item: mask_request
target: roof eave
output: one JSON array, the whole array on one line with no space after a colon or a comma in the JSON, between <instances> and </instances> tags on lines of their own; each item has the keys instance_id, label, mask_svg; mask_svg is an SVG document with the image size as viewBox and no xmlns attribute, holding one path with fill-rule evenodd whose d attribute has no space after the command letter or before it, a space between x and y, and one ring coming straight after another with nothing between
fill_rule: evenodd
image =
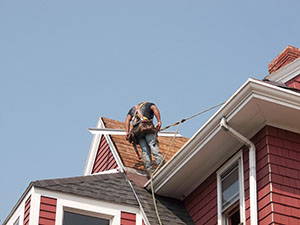
<instances>
[{"instance_id":1,"label":"roof eave","mask_svg":"<svg viewBox=\"0 0 300 225\"><path fill-rule=\"evenodd\" d=\"M29 192L33 186L33 182L31 182L25 190L22 195L18 200L11 211L10 212L8 216L6 218L3 223L3 225L5 225L12 216L19 206L24 199L25 197Z\"/></svg>"},{"instance_id":2,"label":"roof eave","mask_svg":"<svg viewBox=\"0 0 300 225\"><path fill-rule=\"evenodd\" d=\"M199 130L165 166L161 171L154 176L153 181L154 189L157 193L184 165L186 165L193 156L202 149L202 147L218 133L221 131L219 124L220 119L225 116L229 122L238 114L239 110L253 98L259 95L263 98L271 100L276 98L281 99L286 99L287 102L298 102L298 106L300 107L299 100L300 94L295 92L277 87L263 82L252 79L248 79L234 94ZM150 184L149 182L144 186L148 189L150 189Z\"/></svg>"}]
</instances>

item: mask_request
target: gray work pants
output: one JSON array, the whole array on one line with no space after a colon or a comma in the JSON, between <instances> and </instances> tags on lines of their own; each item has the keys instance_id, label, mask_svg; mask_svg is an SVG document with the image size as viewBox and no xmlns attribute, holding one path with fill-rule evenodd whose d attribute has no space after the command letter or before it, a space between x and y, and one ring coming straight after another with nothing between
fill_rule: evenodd
<instances>
[{"instance_id":1,"label":"gray work pants","mask_svg":"<svg viewBox=\"0 0 300 225\"><path fill-rule=\"evenodd\" d=\"M153 169L152 159L151 154L151 152L153 156L157 165L158 165L162 162L163 158L159 150L159 148L158 144L156 140L156 135L153 133L149 133L151 134L146 134L145 137L139 139L139 144L142 150L142 155L145 169L149 172L149 171Z\"/></svg>"}]
</instances>

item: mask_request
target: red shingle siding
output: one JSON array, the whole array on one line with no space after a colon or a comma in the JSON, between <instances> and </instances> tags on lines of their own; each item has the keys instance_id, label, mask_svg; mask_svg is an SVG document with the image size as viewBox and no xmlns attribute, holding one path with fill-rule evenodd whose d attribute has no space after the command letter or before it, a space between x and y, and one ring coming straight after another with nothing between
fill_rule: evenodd
<instances>
[{"instance_id":1,"label":"red shingle siding","mask_svg":"<svg viewBox=\"0 0 300 225\"><path fill-rule=\"evenodd\" d=\"M205 181L190 194L184 201L185 208L186 208L193 220L196 225L204 224L209 225L217 224L217 178L215 172Z\"/></svg>"},{"instance_id":2,"label":"red shingle siding","mask_svg":"<svg viewBox=\"0 0 300 225\"><path fill-rule=\"evenodd\" d=\"M47 197L41 196L40 207L39 221L39 225L55 225L56 209L57 201L56 199Z\"/></svg>"},{"instance_id":3,"label":"red shingle siding","mask_svg":"<svg viewBox=\"0 0 300 225\"><path fill-rule=\"evenodd\" d=\"M300 224L300 134L272 127L268 127L267 131L268 135L267 141L269 148L269 152L271 172L270 177L272 184L272 202L274 221L277 225L278 223L285 224Z\"/></svg>"},{"instance_id":4,"label":"red shingle siding","mask_svg":"<svg viewBox=\"0 0 300 225\"><path fill-rule=\"evenodd\" d=\"M31 196L29 196L25 203L24 212L24 216L23 225L27 225L29 224L30 208L31 200Z\"/></svg>"},{"instance_id":5,"label":"red shingle siding","mask_svg":"<svg viewBox=\"0 0 300 225\"><path fill-rule=\"evenodd\" d=\"M300 224L300 134L295 133L272 127L266 126L257 133L251 140L256 146L257 191L258 219L258 224ZM210 177L191 193L184 201L185 206L196 224L217 224L217 178L214 172ZM249 148L243 147L243 156L245 196L245 207L246 225L250 225L250 212L249 189Z\"/></svg>"},{"instance_id":6,"label":"red shingle siding","mask_svg":"<svg viewBox=\"0 0 300 225\"><path fill-rule=\"evenodd\" d=\"M121 212L121 225L135 225L136 223L136 214L125 212Z\"/></svg>"},{"instance_id":7,"label":"red shingle siding","mask_svg":"<svg viewBox=\"0 0 300 225\"><path fill-rule=\"evenodd\" d=\"M259 224L269 224L270 219L272 218L271 213L272 213L271 200L270 168L267 141L267 127L262 128L251 140L255 145L256 149L256 167L257 175L256 173L257 183L257 188L258 220ZM244 171L245 200L245 213L246 225L250 225L250 213L249 178L249 149L245 147L243 149Z\"/></svg>"},{"instance_id":8,"label":"red shingle siding","mask_svg":"<svg viewBox=\"0 0 300 225\"><path fill-rule=\"evenodd\" d=\"M289 81L287 82L286 83L287 86L298 89L300 90L300 75L297 76Z\"/></svg>"},{"instance_id":9,"label":"red shingle siding","mask_svg":"<svg viewBox=\"0 0 300 225\"><path fill-rule=\"evenodd\" d=\"M118 167L116 162L114 158L107 142L103 134L100 141L100 142L95 160L92 171L92 175L94 173L102 172L108 170L115 169Z\"/></svg>"}]
</instances>

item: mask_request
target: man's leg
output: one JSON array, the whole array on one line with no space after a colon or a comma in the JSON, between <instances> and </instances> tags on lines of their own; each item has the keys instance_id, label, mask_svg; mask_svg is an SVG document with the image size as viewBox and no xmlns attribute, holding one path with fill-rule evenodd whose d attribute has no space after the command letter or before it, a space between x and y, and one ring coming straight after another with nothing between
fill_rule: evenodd
<instances>
[{"instance_id":1,"label":"man's leg","mask_svg":"<svg viewBox=\"0 0 300 225\"><path fill-rule=\"evenodd\" d=\"M152 133L145 135L145 138L150 148L154 158L157 165L161 165L159 164L163 161L163 157L160 152L157 140L156 139L156 134Z\"/></svg>"},{"instance_id":2,"label":"man's leg","mask_svg":"<svg viewBox=\"0 0 300 225\"><path fill-rule=\"evenodd\" d=\"M152 172L153 167L151 155L150 149L145 139L146 138L140 138L139 140L139 144L141 148L142 152L142 154L144 166L148 173L150 174L151 170Z\"/></svg>"}]
</instances>

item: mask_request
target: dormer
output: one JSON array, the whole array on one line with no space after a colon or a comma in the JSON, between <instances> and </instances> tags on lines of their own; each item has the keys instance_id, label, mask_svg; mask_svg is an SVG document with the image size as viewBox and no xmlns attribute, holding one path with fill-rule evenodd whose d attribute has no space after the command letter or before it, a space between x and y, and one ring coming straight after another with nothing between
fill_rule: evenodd
<instances>
[{"instance_id":1,"label":"dormer","mask_svg":"<svg viewBox=\"0 0 300 225\"><path fill-rule=\"evenodd\" d=\"M144 168L142 160L138 158L133 147L125 138L125 123L116 120L100 117L96 128L91 128L89 129L93 136L93 137L84 172L84 175L89 175L103 173L108 173L130 171L144 175ZM163 156L168 152L168 149L175 134L174 132L159 132L158 135L160 150ZM188 139L177 134L175 141L166 157L167 162L188 140ZM141 151L138 145L138 150L141 156Z\"/></svg>"}]
</instances>

